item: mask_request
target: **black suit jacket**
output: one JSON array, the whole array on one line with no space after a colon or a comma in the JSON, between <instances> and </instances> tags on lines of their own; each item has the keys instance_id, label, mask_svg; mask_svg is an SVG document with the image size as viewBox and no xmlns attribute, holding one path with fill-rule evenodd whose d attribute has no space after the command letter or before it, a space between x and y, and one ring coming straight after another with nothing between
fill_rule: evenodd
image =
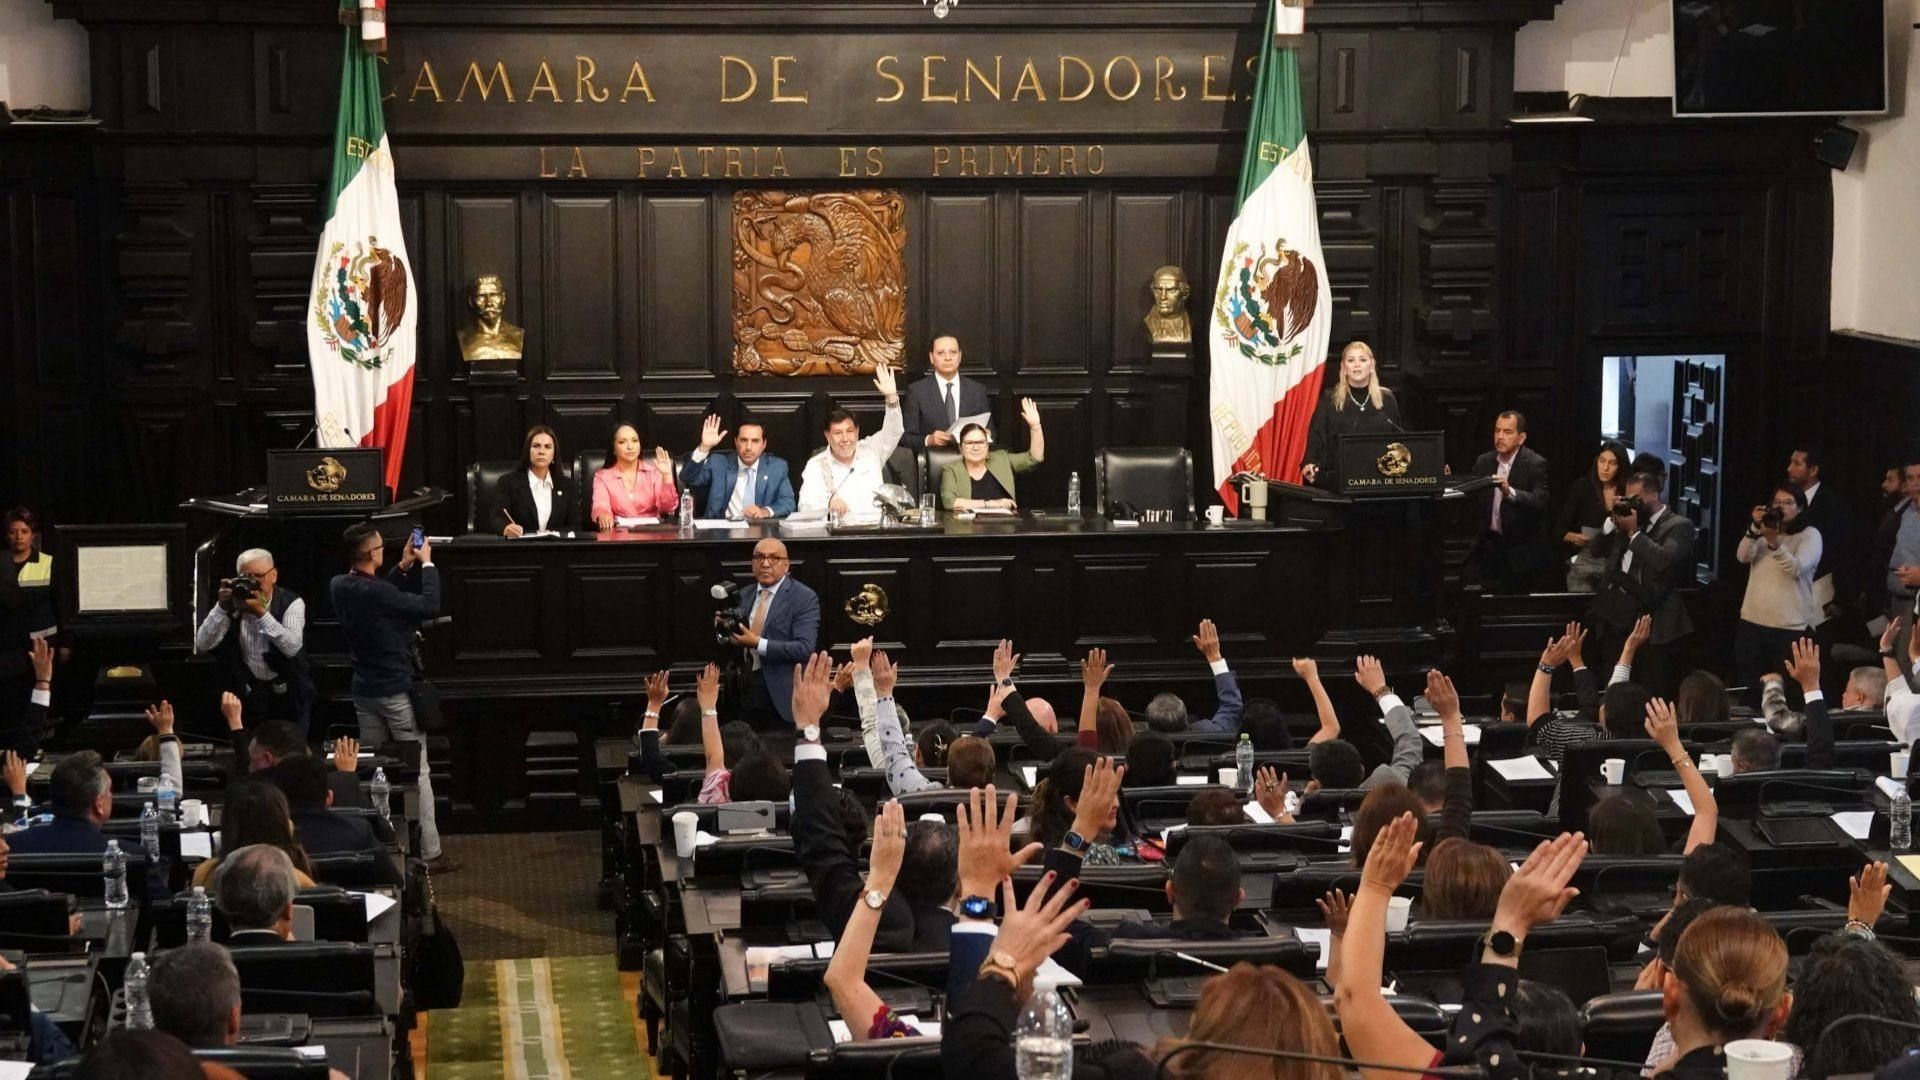
<instances>
[{"instance_id":1,"label":"black suit jacket","mask_svg":"<svg viewBox=\"0 0 1920 1080\"><path fill-rule=\"evenodd\" d=\"M930 433L947 429L946 409L938 376L930 373L908 386L902 397L903 434L899 445L917 450L923 448ZM989 414L988 429L992 433L991 398L983 384L963 373L958 376L959 400L957 404L957 416L962 418L983 413Z\"/></svg>"},{"instance_id":2,"label":"black suit jacket","mask_svg":"<svg viewBox=\"0 0 1920 1080\"><path fill-rule=\"evenodd\" d=\"M1834 485L1822 482L1800 519L1808 526L1817 529L1822 541L1822 556L1815 573L1816 579L1837 574L1836 595L1851 595L1851 589L1841 585L1857 587L1853 571L1858 561L1852 556L1856 529L1853 514Z\"/></svg>"},{"instance_id":3,"label":"black suit jacket","mask_svg":"<svg viewBox=\"0 0 1920 1080\"><path fill-rule=\"evenodd\" d=\"M1594 537L1589 549L1607 561L1607 576L1590 610L1590 617L1624 634L1641 614L1652 614L1651 643L1668 644L1694 629L1679 592L1693 578L1696 529L1691 521L1669 506L1650 527L1642 528L1630 538L1620 529ZM1630 549L1634 555L1630 568L1622 570L1623 557Z\"/></svg>"},{"instance_id":4,"label":"black suit jacket","mask_svg":"<svg viewBox=\"0 0 1920 1080\"><path fill-rule=\"evenodd\" d=\"M1502 534L1511 543L1529 543L1539 540L1549 500L1548 463L1544 457L1522 445L1516 452L1508 476L1512 493L1503 499L1501 509ZM1476 522L1482 532L1488 531L1495 487L1477 493ZM1498 472L1498 457L1493 450L1479 455L1473 467L1473 476L1490 478Z\"/></svg>"},{"instance_id":5,"label":"black suit jacket","mask_svg":"<svg viewBox=\"0 0 1920 1080\"><path fill-rule=\"evenodd\" d=\"M496 486L491 517L492 531L497 535L508 525L507 514L527 532L536 532L540 526L527 472L524 468L518 468L501 478ZM545 527L550 530L563 531L576 528L582 521L582 501L573 481L557 469L550 469L549 478L554 488L550 515Z\"/></svg>"},{"instance_id":6,"label":"black suit jacket","mask_svg":"<svg viewBox=\"0 0 1920 1080\"><path fill-rule=\"evenodd\" d=\"M326 807L297 806L291 809L297 840L310 855L319 855L379 850L380 844L370 824L358 818L333 813Z\"/></svg>"},{"instance_id":7,"label":"black suit jacket","mask_svg":"<svg viewBox=\"0 0 1920 1080\"><path fill-rule=\"evenodd\" d=\"M796 760L792 772L793 810L790 827L797 855L814 894L823 921L836 940L842 935L855 904L864 902L864 882L852 843L845 834L838 813L832 777L824 760ZM944 908L912 909L903 890L897 888L888 897L872 944L875 952L947 951L954 916Z\"/></svg>"}]
</instances>

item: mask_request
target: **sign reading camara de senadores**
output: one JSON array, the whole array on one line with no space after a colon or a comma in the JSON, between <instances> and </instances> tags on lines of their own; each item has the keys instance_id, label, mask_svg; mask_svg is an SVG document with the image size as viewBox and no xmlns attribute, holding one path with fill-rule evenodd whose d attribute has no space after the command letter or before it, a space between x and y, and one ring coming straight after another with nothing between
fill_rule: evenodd
<instances>
[{"instance_id":1,"label":"sign reading camara de senadores","mask_svg":"<svg viewBox=\"0 0 1920 1080\"><path fill-rule=\"evenodd\" d=\"M384 453L379 449L346 448L271 450L268 456L268 510L274 513L348 513L380 510L386 506L386 492L383 481Z\"/></svg>"}]
</instances>

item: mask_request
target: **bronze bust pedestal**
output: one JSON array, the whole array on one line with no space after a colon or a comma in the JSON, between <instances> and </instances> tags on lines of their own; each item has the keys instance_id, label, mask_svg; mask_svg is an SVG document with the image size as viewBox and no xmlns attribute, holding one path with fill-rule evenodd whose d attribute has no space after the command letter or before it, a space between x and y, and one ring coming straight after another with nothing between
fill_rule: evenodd
<instances>
[{"instance_id":1,"label":"bronze bust pedestal","mask_svg":"<svg viewBox=\"0 0 1920 1080\"><path fill-rule=\"evenodd\" d=\"M518 380L520 363L523 358L525 330L504 320L506 296L500 277L488 274L476 278L469 287L468 299L475 321L457 332L462 358L468 366L469 382L509 382Z\"/></svg>"}]
</instances>

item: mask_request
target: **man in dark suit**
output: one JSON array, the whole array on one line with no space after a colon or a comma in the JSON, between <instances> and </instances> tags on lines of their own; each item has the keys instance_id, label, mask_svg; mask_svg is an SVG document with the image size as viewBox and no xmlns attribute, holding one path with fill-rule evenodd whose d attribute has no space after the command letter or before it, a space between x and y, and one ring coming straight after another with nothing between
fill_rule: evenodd
<instances>
[{"instance_id":1,"label":"man in dark suit","mask_svg":"<svg viewBox=\"0 0 1920 1080\"><path fill-rule=\"evenodd\" d=\"M1548 465L1544 457L1527 448L1526 418L1516 410L1499 413L1494 430L1494 449L1479 456L1473 467L1473 476L1494 478L1494 485L1478 493L1476 519L1481 529L1469 560L1470 576L1477 576L1489 591L1500 593L1525 592L1540 577L1550 554L1543 532L1543 520L1549 500Z\"/></svg>"},{"instance_id":2,"label":"man in dark suit","mask_svg":"<svg viewBox=\"0 0 1920 1080\"><path fill-rule=\"evenodd\" d=\"M1679 591L1694 578L1695 525L1662 502L1664 477L1658 473L1640 470L1626 481L1624 497L1615 504L1612 515L1588 548L1605 561L1608 573L1589 610L1588 621L1596 645L1590 655L1602 671L1611 667L1640 615L1651 615L1651 636L1636 656L1635 681L1657 696L1670 696L1674 685L1674 646L1694 629Z\"/></svg>"},{"instance_id":3,"label":"man in dark suit","mask_svg":"<svg viewBox=\"0 0 1920 1080\"><path fill-rule=\"evenodd\" d=\"M955 336L943 335L935 338L929 352L930 373L909 386L903 398L903 432L900 445L912 448L953 446L956 442L950 430L960 418L986 414L989 434L993 433L990 396L982 384L959 373L963 354Z\"/></svg>"},{"instance_id":4,"label":"man in dark suit","mask_svg":"<svg viewBox=\"0 0 1920 1080\"><path fill-rule=\"evenodd\" d=\"M512 539L526 533L544 531L563 532L574 528L585 514L575 485L554 466L557 450L556 435L546 426L535 426L529 433L520 468L501 477L495 487L491 517L492 531Z\"/></svg>"},{"instance_id":5,"label":"man in dark suit","mask_svg":"<svg viewBox=\"0 0 1920 1080\"><path fill-rule=\"evenodd\" d=\"M735 452L712 454L725 435L718 416L710 415L704 421L700 446L692 453L681 471L681 485L701 500L701 517L735 520L761 520L784 517L794 512L796 501L786 460L765 452L767 443L763 424L743 420L734 439Z\"/></svg>"},{"instance_id":6,"label":"man in dark suit","mask_svg":"<svg viewBox=\"0 0 1920 1080\"><path fill-rule=\"evenodd\" d=\"M266 721L250 732L243 726L241 710L237 701L230 708L227 699L233 695L223 695L222 708L228 722L231 745L235 764L231 777L236 780L251 772L266 770L289 758L310 755L310 747L298 729L284 721ZM344 739L336 746L336 769L327 771L327 784L334 806L372 809L372 801L360 787L357 772L357 740ZM345 769L337 767L345 761L355 766ZM353 757L342 758L349 749Z\"/></svg>"},{"instance_id":7,"label":"man in dark suit","mask_svg":"<svg viewBox=\"0 0 1920 1080\"><path fill-rule=\"evenodd\" d=\"M54 769L50 786L54 820L10 835L7 842L13 854L95 854L106 852L108 839L101 828L111 816L113 806L111 777L105 769L98 753L86 749L68 756Z\"/></svg>"},{"instance_id":8,"label":"man in dark suit","mask_svg":"<svg viewBox=\"0 0 1920 1080\"><path fill-rule=\"evenodd\" d=\"M794 666L805 662L814 650L820 619L819 598L810 588L788 576L790 565L786 547L780 539L768 537L756 543L751 560L756 585L741 592L737 613L743 625L731 642L746 650L752 676L747 680L742 718L759 730L781 731L792 725L791 701Z\"/></svg>"},{"instance_id":9,"label":"man in dark suit","mask_svg":"<svg viewBox=\"0 0 1920 1080\"><path fill-rule=\"evenodd\" d=\"M277 946L293 940L293 904L298 889L293 866L285 851L268 844L254 844L226 854L214 876L214 900L228 921L228 947Z\"/></svg>"},{"instance_id":10,"label":"man in dark suit","mask_svg":"<svg viewBox=\"0 0 1920 1080\"><path fill-rule=\"evenodd\" d=\"M1786 471L1788 479L1800 486L1808 503L1798 519L1818 531L1823 547L1813 584L1814 601L1817 610L1813 634L1824 652L1829 650L1841 633L1840 607L1858 594L1857 520L1838 489L1826 489L1822 481L1822 452L1810 442L1803 441L1792 451ZM1836 665L1827 675L1828 693L1838 698L1846 683L1844 668Z\"/></svg>"},{"instance_id":11,"label":"man in dark suit","mask_svg":"<svg viewBox=\"0 0 1920 1080\"><path fill-rule=\"evenodd\" d=\"M334 811L326 779L328 770L322 762L308 755L295 755L262 772L261 776L282 789L287 799L297 841L311 855L364 852L385 854L380 838L368 817ZM398 868L388 864L384 877L398 884Z\"/></svg>"}]
</instances>

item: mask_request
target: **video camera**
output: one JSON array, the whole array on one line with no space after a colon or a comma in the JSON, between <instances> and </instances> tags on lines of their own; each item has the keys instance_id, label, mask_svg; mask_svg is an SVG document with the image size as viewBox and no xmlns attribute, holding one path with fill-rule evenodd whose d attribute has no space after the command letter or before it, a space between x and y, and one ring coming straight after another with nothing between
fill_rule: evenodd
<instances>
[{"instance_id":1,"label":"video camera","mask_svg":"<svg viewBox=\"0 0 1920 1080\"><path fill-rule=\"evenodd\" d=\"M716 603L716 609L714 622L716 630L716 644L724 647L733 645L732 639L747 628L747 622L737 613L740 585L731 581L722 581L711 586L709 591Z\"/></svg>"}]
</instances>

